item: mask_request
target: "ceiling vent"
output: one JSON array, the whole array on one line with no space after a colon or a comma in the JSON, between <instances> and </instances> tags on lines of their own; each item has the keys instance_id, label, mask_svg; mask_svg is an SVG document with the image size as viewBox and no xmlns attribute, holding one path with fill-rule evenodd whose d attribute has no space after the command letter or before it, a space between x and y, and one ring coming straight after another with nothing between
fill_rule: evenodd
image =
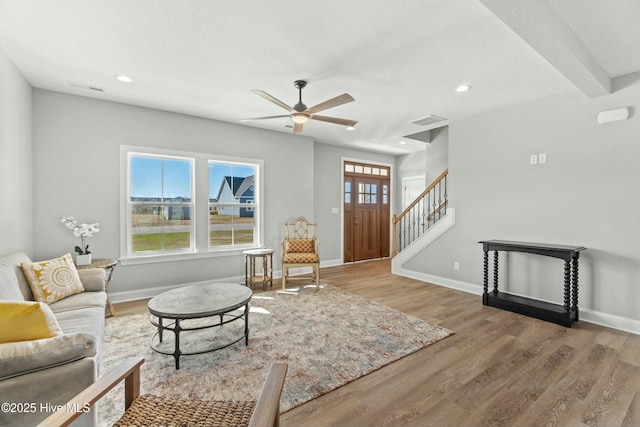
<instances>
[{"instance_id":1,"label":"ceiling vent","mask_svg":"<svg viewBox=\"0 0 640 427\"><path fill-rule=\"evenodd\" d=\"M415 124L422 126L428 126L447 120L447 119L434 115L429 115L425 117L411 122Z\"/></svg>"}]
</instances>

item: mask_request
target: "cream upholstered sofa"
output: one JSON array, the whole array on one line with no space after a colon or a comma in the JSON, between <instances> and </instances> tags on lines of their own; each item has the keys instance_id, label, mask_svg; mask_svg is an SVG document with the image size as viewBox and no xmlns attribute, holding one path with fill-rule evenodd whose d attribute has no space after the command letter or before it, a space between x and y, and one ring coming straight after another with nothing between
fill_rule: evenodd
<instances>
[{"instance_id":1,"label":"cream upholstered sofa","mask_svg":"<svg viewBox=\"0 0 640 427\"><path fill-rule=\"evenodd\" d=\"M23 263L34 265L25 253L19 252L0 257L0 310L4 307L5 313L0 313L0 318L9 316L10 306L29 307L44 313L48 326L52 326L53 336L46 338L20 340L19 334L28 332L35 322L29 317L21 327L19 316L10 320L14 325L13 330L0 333L4 338L0 344L0 401L5 405L0 413L0 426L17 426L36 425L54 411L55 405L63 405L78 393L98 379L104 328L107 272L101 268L76 270L83 288L79 292L48 304L35 302L31 288L21 266ZM96 415L92 411L83 415L73 425L96 425ZM7 338L7 334L18 335L17 341L12 337Z\"/></svg>"}]
</instances>

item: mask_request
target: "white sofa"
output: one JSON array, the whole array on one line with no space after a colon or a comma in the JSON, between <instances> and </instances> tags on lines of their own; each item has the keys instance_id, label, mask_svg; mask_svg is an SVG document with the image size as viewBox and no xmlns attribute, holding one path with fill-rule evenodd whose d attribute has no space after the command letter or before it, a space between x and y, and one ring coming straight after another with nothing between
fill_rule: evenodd
<instances>
[{"instance_id":1,"label":"white sofa","mask_svg":"<svg viewBox=\"0 0 640 427\"><path fill-rule=\"evenodd\" d=\"M55 405L63 405L78 393L94 382L98 378L104 330L105 309L107 298L105 287L107 280L107 272L100 268L77 270L85 291L64 298L49 305L62 331L61 335L43 339L4 343L0 344L0 402L14 404L13 408L6 405L0 413L0 426L20 426L35 425L50 415ZM18 252L0 257L0 300L19 301L33 301L33 295L20 263L32 263L26 253ZM92 411L79 418L73 425L96 425L96 415Z\"/></svg>"}]
</instances>

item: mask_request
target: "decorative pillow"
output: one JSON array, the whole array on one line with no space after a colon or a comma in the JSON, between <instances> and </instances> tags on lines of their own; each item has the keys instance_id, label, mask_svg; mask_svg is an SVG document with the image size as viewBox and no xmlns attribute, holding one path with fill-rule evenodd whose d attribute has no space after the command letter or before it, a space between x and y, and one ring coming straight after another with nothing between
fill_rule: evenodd
<instances>
[{"instance_id":1,"label":"decorative pillow","mask_svg":"<svg viewBox=\"0 0 640 427\"><path fill-rule=\"evenodd\" d=\"M287 264L287 263L291 264L302 263L318 263L319 259L317 255L313 253L287 253L283 258L283 263Z\"/></svg>"},{"instance_id":2,"label":"decorative pillow","mask_svg":"<svg viewBox=\"0 0 640 427\"><path fill-rule=\"evenodd\" d=\"M50 308L45 303L30 301L0 301L0 324L3 326L0 329L0 343L4 343L35 340L54 337L63 334L54 315Z\"/></svg>"},{"instance_id":3,"label":"decorative pillow","mask_svg":"<svg viewBox=\"0 0 640 427\"><path fill-rule=\"evenodd\" d=\"M308 239L292 239L288 241L287 252L290 253L315 253L315 247L314 240Z\"/></svg>"},{"instance_id":4,"label":"decorative pillow","mask_svg":"<svg viewBox=\"0 0 640 427\"><path fill-rule=\"evenodd\" d=\"M60 258L27 264L22 262L21 266L30 285L35 300L49 304L68 296L84 291L83 287L72 259L71 255L68 253Z\"/></svg>"}]
</instances>

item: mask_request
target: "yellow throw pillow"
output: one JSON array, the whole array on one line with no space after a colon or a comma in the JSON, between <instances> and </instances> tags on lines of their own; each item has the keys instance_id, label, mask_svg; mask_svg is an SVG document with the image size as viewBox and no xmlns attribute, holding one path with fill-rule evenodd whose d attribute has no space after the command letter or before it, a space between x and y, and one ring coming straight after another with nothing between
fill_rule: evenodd
<instances>
[{"instance_id":1,"label":"yellow throw pillow","mask_svg":"<svg viewBox=\"0 0 640 427\"><path fill-rule=\"evenodd\" d=\"M0 301L0 337L0 343L4 343L33 340L48 338L63 334L56 319L51 310L46 304L32 301Z\"/></svg>"},{"instance_id":2,"label":"yellow throw pillow","mask_svg":"<svg viewBox=\"0 0 640 427\"><path fill-rule=\"evenodd\" d=\"M43 302L49 304L68 296L84 291L84 290L71 256L68 252L66 255L55 259L27 264L22 262L21 266L29 283L36 301Z\"/></svg>"}]
</instances>

